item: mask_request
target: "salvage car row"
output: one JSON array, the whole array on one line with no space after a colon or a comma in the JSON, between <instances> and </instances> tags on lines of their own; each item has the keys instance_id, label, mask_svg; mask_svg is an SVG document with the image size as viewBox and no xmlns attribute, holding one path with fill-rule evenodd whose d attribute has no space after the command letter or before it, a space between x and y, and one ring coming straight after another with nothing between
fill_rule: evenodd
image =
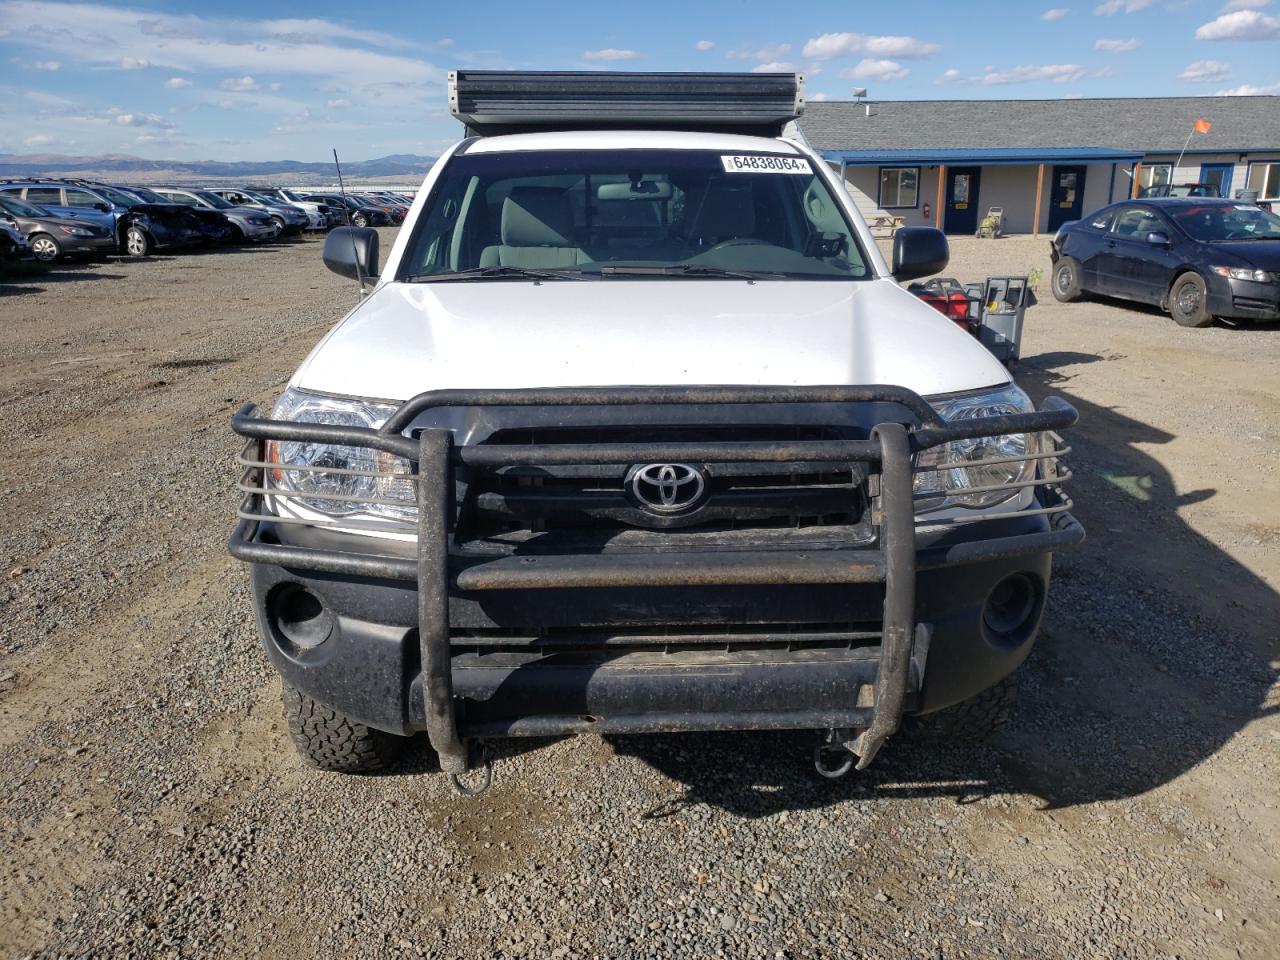
<instances>
[{"instance_id":1,"label":"salvage car row","mask_svg":"<svg viewBox=\"0 0 1280 960\"><path fill-rule=\"evenodd\" d=\"M388 191L372 193L320 193L284 188L203 188L109 184L82 179L36 178L0 181L0 261L35 260L44 263L73 258L103 259L115 253L140 258L157 251L225 244L255 243L327 230L338 225L371 226L396 225L403 222L412 198Z\"/></svg>"}]
</instances>

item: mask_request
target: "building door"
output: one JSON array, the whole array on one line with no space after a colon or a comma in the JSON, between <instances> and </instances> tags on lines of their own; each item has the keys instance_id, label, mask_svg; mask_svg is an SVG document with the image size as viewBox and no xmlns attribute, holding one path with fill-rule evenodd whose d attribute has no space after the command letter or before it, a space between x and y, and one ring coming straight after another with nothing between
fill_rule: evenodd
<instances>
[{"instance_id":1,"label":"building door","mask_svg":"<svg viewBox=\"0 0 1280 960\"><path fill-rule=\"evenodd\" d=\"M948 169L947 176L944 220L942 225L946 234L976 234L978 219L978 201L981 169L977 167L955 167Z\"/></svg>"},{"instance_id":2,"label":"building door","mask_svg":"<svg viewBox=\"0 0 1280 960\"><path fill-rule=\"evenodd\" d=\"M1232 181L1234 168L1232 164L1201 164L1199 183L1210 184L1218 189L1218 195L1225 198L1231 197Z\"/></svg>"},{"instance_id":3,"label":"building door","mask_svg":"<svg viewBox=\"0 0 1280 960\"><path fill-rule=\"evenodd\" d=\"M1065 222L1079 220L1082 216L1086 166L1055 166L1053 170L1048 227L1048 232L1054 232Z\"/></svg>"}]
</instances>

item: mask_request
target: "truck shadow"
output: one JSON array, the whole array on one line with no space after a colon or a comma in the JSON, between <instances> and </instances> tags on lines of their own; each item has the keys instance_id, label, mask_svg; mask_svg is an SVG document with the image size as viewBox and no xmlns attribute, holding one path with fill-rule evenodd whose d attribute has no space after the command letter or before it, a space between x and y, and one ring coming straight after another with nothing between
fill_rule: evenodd
<instances>
[{"instance_id":1,"label":"truck shadow","mask_svg":"<svg viewBox=\"0 0 1280 960\"><path fill-rule=\"evenodd\" d=\"M1280 711L1274 694L1280 650L1280 597L1268 583L1182 520L1178 510L1217 495L1213 487L1180 492L1165 469L1142 446L1167 444L1175 437L1121 413L1071 396L1066 368L1103 359L1092 354L1058 354L1027 358L1019 371L1018 381L1038 401L1050 393L1063 396L1080 410L1080 425L1069 432L1075 511L1090 535L1083 547L1058 557L1044 628L1021 678L1020 698L1008 728L988 744L962 745L899 733L868 770L837 781L824 781L812 771L813 733L760 733L614 738L615 752L639 758L686 787L683 796L648 812L650 818L670 815L686 804L709 803L748 818L860 799L937 796L964 802L992 794L1023 793L1038 797L1046 809L1132 797L1168 783L1213 755L1253 720Z\"/></svg>"}]
</instances>

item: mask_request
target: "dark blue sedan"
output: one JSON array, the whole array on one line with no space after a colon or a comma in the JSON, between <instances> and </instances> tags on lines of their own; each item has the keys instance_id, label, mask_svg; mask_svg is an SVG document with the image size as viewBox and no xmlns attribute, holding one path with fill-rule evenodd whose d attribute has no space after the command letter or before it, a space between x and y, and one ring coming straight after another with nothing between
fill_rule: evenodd
<instances>
[{"instance_id":1,"label":"dark blue sedan","mask_svg":"<svg viewBox=\"0 0 1280 960\"><path fill-rule=\"evenodd\" d=\"M1091 292L1157 305L1182 326L1204 327L1218 318L1237 320L1280 320L1280 217L1255 206L1224 199L1196 198L1153 198L1120 202L1102 209L1084 219L1065 224L1052 240L1052 291L1057 300L1067 303Z\"/></svg>"}]
</instances>

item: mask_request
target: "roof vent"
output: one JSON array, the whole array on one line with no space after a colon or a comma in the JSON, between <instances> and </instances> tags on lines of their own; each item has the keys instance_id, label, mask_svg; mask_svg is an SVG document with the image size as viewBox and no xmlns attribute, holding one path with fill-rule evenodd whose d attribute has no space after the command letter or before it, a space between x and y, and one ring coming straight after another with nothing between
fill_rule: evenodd
<instances>
[{"instance_id":1,"label":"roof vent","mask_svg":"<svg viewBox=\"0 0 1280 960\"><path fill-rule=\"evenodd\" d=\"M465 125L470 136L483 136L540 130L629 129L696 130L779 136L784 126L804 112L803 75L795 73L718 73L540 72L455 70L449 73L449 102L451 113Z\"/></svg>"}]
</instances>

